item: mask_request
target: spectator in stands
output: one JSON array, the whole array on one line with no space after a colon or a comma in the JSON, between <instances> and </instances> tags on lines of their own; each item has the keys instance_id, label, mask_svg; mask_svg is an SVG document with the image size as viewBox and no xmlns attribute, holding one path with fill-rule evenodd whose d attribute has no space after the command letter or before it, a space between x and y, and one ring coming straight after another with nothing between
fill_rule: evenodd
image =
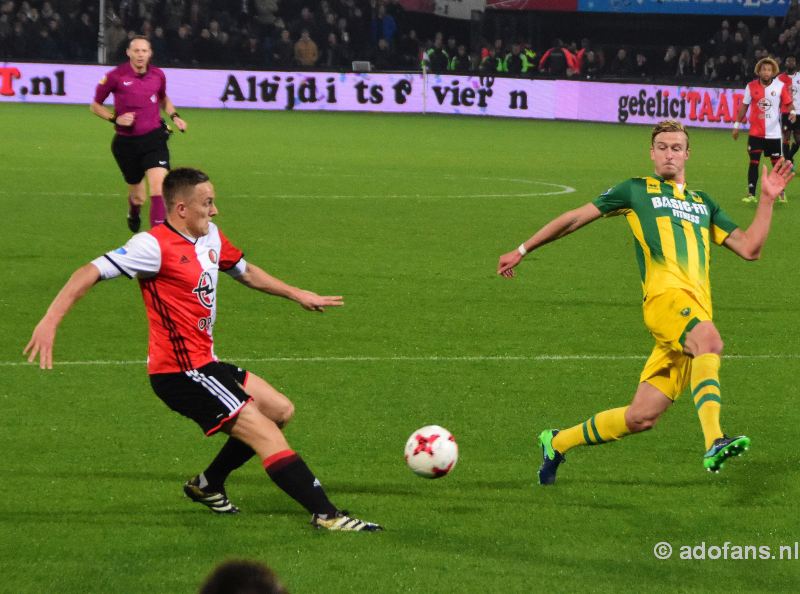
<instances>
[{"instance_id":1,"label":"spectator in stands","mask_svg":"<svg viewBox=\"0 0 800 594\"><path fill-rule=\"evenodd\" d=\"M628 77L632 75L634 71L632 63L625 48L619 48L609 68L609 74L613 76L622 77Z\"/></svg>"},{"instance_id":2,"label":"spectator in stands","mask_svg":"<svg viewBox=\"0 0 800 594\"><path fill-rule=\"evenodd\" d=\"M743 39L748 45L751 41L751 33L750 29L744 21L740 20L737 23L735 32L734 33L734 39L736 33L741 33Z\"/></svg>"},{"instance_id":3,"label":"spectator in stands","mask_svg":"<svg viewBox=\"0 0 800 594\"><path fill-rule=\"evenodd\" d=\"M449 61L449 57L443 46L443 38L442 33L437 32L435 38L433 46L426 51L423 60L427 65L431 72L438 73L446 72Z\"/></svg>"},{"instance_id":4,"label":"spectator in stands","mask_svg":"<svg viewBox=\"0 0 800 594\"><path fill-rule=\"evenodd\" d=\"M760 40L764 47L769 49L778 41L778 37L782 31L778 27L776 17L768 17L767 24L759 33Z\"/></svg>"},{"instance_id":5,"label":"spectator in stands","mask_svg":"<svg viewBox=\"0 0 800 594\"><path fill-rule=\"evenodd\" d=\"M723 37L730 39L730 26L729 21L726 19L721 22L720 29L716 32L710 41L710 45L712 46L712 54L718 55L721 53L719 49L720 44L723 42Z\"/></svg>"},{"instance_id":6,"label":"spectator in stands","mask_svg":"<svg viewBox=\"0 0 800 594\"><path fill-rule=\"evenodd\" d=\"M208 28L202 28L199 38L194 41L194 57L197 62L202 65L210 65L214 60L216 56L216 50L215 43L212 41L210 32Z\"/></svg>"},{"instance_id":7,"label":"spectator in stands","mask_svg":"<svg viewBox=\"0 0 800 594\"><path fill-rule=\"evenodd\" d=\"M800 5L797 0L791 0L789 7L785 16L782 22L782 27L784 30L794 26L800 19Z\"/></svg>"},{"instance_id":8,"label":"spectator in stands","mask_svg":"<svg viewBox=\"0 0 800 594\"><path fill-rule=\"evenodd\" d=\"M788 55L790 53L790 47L789 43L788 36L785 32L781 32L778 36L777 42L770 48L770 53L780 56Z\"/></svg>"},{"instance_id":9,"label":"spectator in stands","mask_svg":"<svg viewBox=\"0 0 800 594\"><path fill-rule=\"evenodd\" d=\"M714 44L714 50L717 56L724 55L729 56L735 51L734 40L730 33L729 29L726 28L721 30L719 39Z\"/></svg>"},{"instance_id":10,"label":"spectator in stands","mask_svg":"<svg viewBox=\"0 0 800 594\"><path fill-rule=\"evenodd\" d=\"M690 75L698 80L704 77L704 73L705 58L700 45L693 45L691 52Z\"/></svg>"},{"instance_id":11,"label":"spectator in stands","mask_svg":"<svg viewBox=\"0 0 800 594\"><path fill-rule=\"evenodd\" d=\"M239 52L238 60L239 64L248 68L257 69L261 69L265 67L264 59L264 55L261 44L255 35L251 34L245 41Z\"/></svg>"},{"instance_id":12,"label":"spectator in stands","mask_svg":"<svg viewBox=\"0 0 800 594\"><path fill-rule=\"evenodd\" d=\"M153 35L149 39L153 53L153 62L157 65L165 65L169 63L169 55L168 46L163 27L159 26L156 26L153 31Z\"/></svg>"},{"instance_id":13,"label":"spectator in stands","mask_svg":"<svg viewBox=\"0 0 800 594\"><path fill-rule=\"evenodd\" d=\"M306 6L302 7L299 18L290 23L289 30L294 38L302 38L303 31L305 31L308 38L312 40L317 38L317 24L313 12Z\"/></svg>"},{"instance_id":14,"label":"spectator in stands","mask_svg":"<svg viewBox=\"0 0 800 594\"><path fill-rule=\"evenodd\" d=\"M371 60L377 70L385 71L393 69L395 66L395 57L386 39L380 39L377 46L372 55Z\"/></svg>"},{"instance_id":15,"label":"spectator in stands","mask_svg":"<svg viewBox=\"0 0 800 594\"><path fill-rule=\"evenodd\" d=\"M377 10L373 14L371 21L370 28L371 39L373 46L379 44L380 39L385 39L388 45L392 46L397 30L397 25L391 15L387 14L384 6L382 3L377 6Z\"/></svg>"},{"instance_id":16,"label":"spectator in stands","mask_svg":"<svg viewBox=\"0 0 800 594\"><path fill-rule=\"evenodd\" d=\"M731 81L741 81L745 80L746 76L742 56L739 54L734 54L730 59L730 71Z\"/></svg>"},{"instance_id":17,"label":"spectator in stands","mask_svg":"<svg viewBox=\"0 0 800 594\"><path fill-rule=\"evenodd\" d=\"M163 9L163 25L166 31L170 33L176 33L182 23L183 17L187 9L187 4L186 0L164 0Z\"/></svg>"},{"instance_id":18,"label":"spectator in stands","mask_svg":"<svg viewBox=\"0 0 800 594\"><path fill-rule=\"evenodd\" d=\"M590 49L585 52L584 56L582 73L587 80L595 79L602 75L603 66L598 57L597 53L593 50Z\"/></svg>"},{"instance_id":19,"label":"spectator in stands","mask_svg":"<svg viewBox=\"0 0 800 594\"><path fill-rule=\"evenodd\" d=\"M479 66L479 71L483 73L495 73L500 71L500 65L501 63L496 54L496 50L494 46L492 46L487 49L487 54L482 60Z\"/></svg>"},{"instance_id":20,"label":"spectator in stands","mask_svg":"<svg viewBox=\"0 0 800 594\"><path fill-rule=\"evenodd\" d=\"M734 80L735 73L735 69L728 58L725 54L721 54L716 59L716 72L718 81L730 82Z\"/></svg>"},{"instance_id":21,"label":"spectator in stands","mask_svg":"<svg viewBox=\"0 0 800 594\"><path fill-rule=\"evenodd\" d=\"M691 55L688 49L684 48L680 53L678 59L675 76L679 79L685 79L691 76Z\"/></svg>"},{"instance_id":22,"label":"spectator in stands","mask_svg":"<svg viewBox=\"0 0 800 594\"><path fill-rule=\"evenodd\" d=\"M90 16L87 12L81 13L70 34L72 48L71 49L72 56L79 61L91 61L96 59L97 55L97 30Z\"/></svg>"},{"instance_id":23,"label":"spectator in stands","mask_svg":"<svg viewBox=\"0 0 800 594\"><path fill-rule=\"evenodd\" d=\"M299 40L294 44L294 57L297 64L304 67L311 67L315 65L319 57L319 53L317 45L311 38L310 33L308 29L302 29ZM305 7L303 10L308 11Z\"/></svg>"},{"instance_id":24,"label":"spectator in stands","mask_svg":"<svg viewBox=\"0 0 800 594\"><path fill-rule=\"evenodd\" d=\"M709 56L706 61L704 65L704 80L708 83L715 82L718 78L718 74L716 68L716 61L713 56Z\"/></svg>"},{"instance_id":25,"label":"spectator in stands","mask_svg":"<svg viewBox=\"0 0 800 594\"><path fill-rule=\"evenodd\" d=\"M646 55L640 51L636 53L634 66L633 73L636 77L641 78L648 78L650 74L650 70Z\"/></svg>"},{"instance_id":26,"label":"spectator in stands","mask_svg":"<svg viewBox=\"0 0 800 594\"><path fill-rule=\"evenodd\" d=\"M420 43L417 37L416 30L412 29L405 35L403 35L399 43L399 60L401 65L405 68L418 68L420 61Z\"/></svg>"},{"instance_id":27,"label":"spectator in stands","mask_svg":"<svg viewBox=\"0 0 800 594\"><path fill-rule=\"evenodd\" d=\"M326 68L341 68L347 66L350 61L347 53L347 49L341 45L335 32L328 33L327 42L322 52L322 56L319 65Z\"/></svg>"},{"instance_id":28,"label":"spectator in stands","mask_svg":"<svg viewBox=\"0 0 800 594\"><path fill-rule=\"evenodd\" d=\"M12 34L12 27L7 13L0 12L0 59L7 59L11 57L10 48L10 42Z\"/></svg>"},{"instance_id":29,"label":"spectator in stands","mask_svg":"<svg viewBox=\"0 0 800 594\"><path fill-rule=\"evenodd\" d=\"M194 51L190 31L189 25L184 24L178 28L177 35L172 41L170 50L170 54L172 59L172 63L177 65L188 66L195 63Z\"/></svg>"},{"instance_id":30,"label":"spectator in stands","mask_svg":"<svg viewBox=\"0 0 800 594\"><path fill-rule=\"evenodd\" d=\"M290 33L287 29L282 29L279 34L279 39L273 46L273 61L279 68L290 68L294 62L294 45L291 40Z\"/></svg>"},{"instance_id":31,"label":"spectator in stands","mask_svg":"<svg viewBox=\"0 0 800 594\"><path fill-rule=\"evenodd\" d=\"M503 61L502 70L503 71L518 77L527 75L528 71L534 66L528 62L528 58L522 51L521 44L516 40L512 45L511 50L505 57Z\"/></svg>"},{"instance_id":32,"label":"spectator in stands","mask_svg":"<svg viewBox=\"0 0 800 594\"><path fill-rule=\"evenodd\" d=\"M502 59L505 55L507 53L505 44L503 38L496 38L494 42L494 47L496 55L498 59Z\"/></svg>"},{"instance_id":33,"label":"spectator in stands","mask_svg":"<svg viewBox=\"0 0 800 594\"><path fill-rule=\"evenodd\" d=\"M456 54L457 52L457 46L458 46L456 38L454 35L449 35L445 46L445 50L451 60Z\"/></svg>"},{"instance_id":34,"label":"spectator in stands","mask_svg":"<svg viewBox=\"0 0 800 594\"><path fill-rule=\"evenodd\" d=\"M566 75L568 63L563 41L560 39L556 39L552 47L544 53L539 63L539 70L544 73L557 77L562 77Z\"/></svg>"},{"instance_id":35,"label":"spectator in stands","mask_svg":"<svg viewBox=\"0 0 800 594\"><path fill-rule=\"evenodd\" d=\"M669 77L674 76L677 71L678 55L676 48L671 44L666 50L660 66L660 73L662 76Z\"/></svg>"},{"instance_id":36,"label":"spectator in stands","mask_svg":"<svg viewBox=\"0 0 800 594\"><path fill-rule=\"evenodd\" d=\"M62 59L63 57L57 44L50 36L49 28L44 25L40 25L38 31L37 39L36 41L38 57L47 60L56 61Z\"/></svg>"},{"instance_id":37,"label":"spectator in stands","mask_svg":"<svg viewBox=\"0 0 800 594\"><path fill-rule=\"evenodd\" d=\"M456 54L452 57L448 66L448 70L458 73L466 73L472 71L472 65L471 58L464 44L459 44L456 50Z\"/></svg>"},{"instance_id":38,"label":"spectator in stands","mask_svg":"<svg viewBox=\"0 0 800 594\"><path fill-rule=\"evenodd\" d=\"M747 54L749 47L749 45L745 38L744 34L738 30L734 34L733 45L732 43L733 48L731 54L732 55L739 54L743 56Z\"/></svg>"}]
</instances>

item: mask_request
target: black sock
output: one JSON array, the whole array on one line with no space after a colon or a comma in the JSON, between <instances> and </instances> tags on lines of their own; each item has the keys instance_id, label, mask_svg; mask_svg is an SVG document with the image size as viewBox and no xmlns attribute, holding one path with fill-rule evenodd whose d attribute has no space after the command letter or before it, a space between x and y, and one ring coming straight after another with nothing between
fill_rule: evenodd
<instances>
[{"instance_id":1,"label":"black sock","mask_svg":"<svg viewBox=\"0 0 800 594\"><path fill-rule=\"evenodd\" d=\"M796 141L792 146L789 152L788 156L788 160L793 161L795 155L800 147L800 145Z\"/></svg>"},{"instance_id":2,"label":"black sock","mask_svg":"<svg viewBox=\"0 0 800 594\"><path fill-rule=\"evenodd\" d=\"M275 484L304 507L312 514L321 514L334 515L338 510L330 501L319 482L300 456L291 450L286 450L271 456L263 461L266 472Z\"/></svg>"},{"instance_id":3,"label":"black sock","mask_svg":"<svg viewBox=\"0 0 800 594\"><path fill-rule=\"evenodd\" d=\"M759 165L758 161L751 161L748 170L748 191L749 195L755 195L756 191L756 186L758 181L759 171Z\"/></svg>"},{"instance_id":4,"label":"black sock","mask_svg":"<svg viewBox=\"0 0 800 594\"><path fill-rule=\"evenodd\" d=\"M243 465L254 455L254 451L246 444L230 436L215 458L203 473L208 484L207 490L212 491L224 491L224 484L230 473Z\"/></svg>"}]
</instances>

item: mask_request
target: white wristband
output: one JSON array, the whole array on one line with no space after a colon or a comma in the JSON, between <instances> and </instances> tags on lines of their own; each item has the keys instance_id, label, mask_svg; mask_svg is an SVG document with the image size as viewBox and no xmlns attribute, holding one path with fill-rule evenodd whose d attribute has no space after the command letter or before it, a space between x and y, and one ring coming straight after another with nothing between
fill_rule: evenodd
<instances>
[{"instance_id":1,"label":"white wristband","mask_svg":"<svg viewBox=\"0 0 800 594\"><path fill-rule=\"evenodd\" d=\"M791 110L790 110L789 114L792 115L796 115L797 111L793 109Z\"/></svg>"},{"instance_id":2,"label":"white wristband","mask_svg":"<svg viewBox=\"0 0 800 594\"><path fill-rule=\"evenodd\" d=\"M525 247L523 242L523 244L522 245L521 243L517 249L521 256L525 256L528 252Z\"/></svg>"},{"instance_id":3,"label":"white wristband","mask_svg":"<svg viewBox=\"0 0 800 594\"><path fill-rule=\"evenodd\" d=\"M740 123L739 121L735 121L733 125L733 129L736 130L740 128Z\"/></svg>"}]
</instances>

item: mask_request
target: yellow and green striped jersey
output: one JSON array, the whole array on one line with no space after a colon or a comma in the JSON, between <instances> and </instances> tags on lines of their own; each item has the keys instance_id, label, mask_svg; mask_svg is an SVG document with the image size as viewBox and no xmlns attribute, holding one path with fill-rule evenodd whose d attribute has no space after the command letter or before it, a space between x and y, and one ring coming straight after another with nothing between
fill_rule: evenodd
<instances>
[{"instance_id":1,"label":"yellow and green striped jersey","mask_svg":"<svg viewBox=\"0 0 800 594\"><path fill-rule=\"evenodd\" d=\"M720 245L737 226L705 192L690 189L684 186L682 190L673 182L657 176L630 179L611 188L592 202L606 216L625 215L635 239L634 245L641 276L645 298L652 297L672 288L680 288L689 292L712 314L709 274L710 262L710 240Z\"/></svg>"}]
</instances>

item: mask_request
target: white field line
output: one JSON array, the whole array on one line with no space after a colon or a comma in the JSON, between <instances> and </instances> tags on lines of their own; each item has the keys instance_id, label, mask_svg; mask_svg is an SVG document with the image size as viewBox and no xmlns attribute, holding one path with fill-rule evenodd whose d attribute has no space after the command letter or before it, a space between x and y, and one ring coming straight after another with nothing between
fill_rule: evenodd
<instances>
[{"instance_id":1,"label":"white field line","mask_svg":"<svg viewBox=\"0 0 800 594\"><path fill-rule=\"evenodd\" d=\"M514 198L562 195L576 192L575 188L567 185L531 180L508 178L469 177L469 179L475 179L487 181L502 181L532 186L543 186L542 191L536 191L505 193L463 194L393 193L345 194L331 194L321 193L317 194L291 193L259 194L235 193L227 195L232 198L243 198L266 199L274 198L285 199L338 199L383 198L395 199L412 198ZM101 193L66 191L13 191L0 189L0 194L8 194L30 196L98 197L111 197L120 196L121 192L113 193Z\"/></svg>"},{"instance_id":2,"label":"white field line","mask_svg":"<svg viewBox=\"0 0 800 594\"><path fill-rule=\"evenodd\" d=\"M511 361L552 362L588 361L616 361L635 360L644 361L647 357L643 355L594 355L590 354L556 355L541 354L528 356L516 355L476 355L454 356L437 355L421 356L301 356L267 357L225 357L221 359L237 363L271 362L424 362L472 362L495 361L500 362ZM104 360L60 361L56 360L53 366L110 366L145 365L145 360ZM751 355L722 355L725 360L777 360L800 359L800 354L755 354ZM35 364L22 361L0 361L0 367L32 366Z\"/></svg>"}]
</instances>

